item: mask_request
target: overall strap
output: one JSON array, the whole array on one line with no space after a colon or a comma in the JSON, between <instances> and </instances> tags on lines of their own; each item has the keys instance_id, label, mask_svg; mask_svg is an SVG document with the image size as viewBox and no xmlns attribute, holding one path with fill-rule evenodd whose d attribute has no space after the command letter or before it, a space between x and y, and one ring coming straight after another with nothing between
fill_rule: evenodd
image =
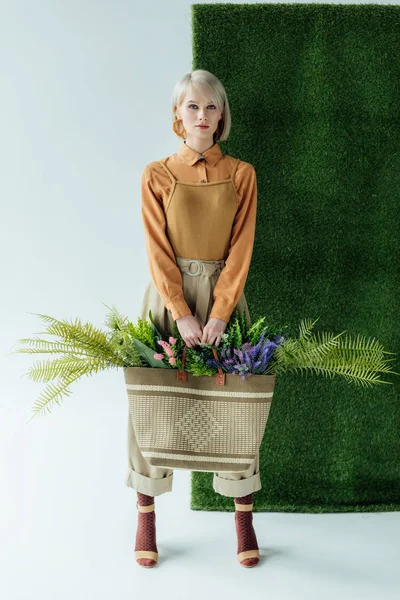
<instances>
[{"instance_id":1,"label":"overall strap","mask_svg":"<svg viewBox=\"0 0 400 600\"><path fill-rule=\"evenodd\" d=\"M237 160L236 158L236 162L235 164L231 175L231 179L234 180L234 177L238 166L241 160L239 157Z\"/></svg>"},{"instance_id":2,"label":"overall strap","mask_svg":"<svg viewBox=\"0 0 400 600\"><path fill-rule=\"evenodd\" d=\"M176 183L177 180L176 179L172 173L165 164L162 160L158 161L170 176L172 180L173 183Z\"/></svg>"}]
</instances>

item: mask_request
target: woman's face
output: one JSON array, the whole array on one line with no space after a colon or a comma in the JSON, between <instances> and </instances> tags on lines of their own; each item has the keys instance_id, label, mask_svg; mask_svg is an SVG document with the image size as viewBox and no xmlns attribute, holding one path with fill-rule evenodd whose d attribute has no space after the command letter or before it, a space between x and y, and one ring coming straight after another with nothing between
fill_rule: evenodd
<instances>
[{"instance_id":1,"label":"woman's face","mask_svg":"<svg viewBox=\"0 0 400 600\"><path fill-rule=\"evenodd\" d=\"M209 139L212 146L213 135L217 128L219 120L222 116L222 112L217 109L216 105L199 90L191 88L181 104L176 111L177 116L183 120L183 125L186 131L186 138L190 146L190 140L195 138L204 142ZM208 125L208 128L201 129L197 126L201 124Z\"/></svg>"}]
</instances>

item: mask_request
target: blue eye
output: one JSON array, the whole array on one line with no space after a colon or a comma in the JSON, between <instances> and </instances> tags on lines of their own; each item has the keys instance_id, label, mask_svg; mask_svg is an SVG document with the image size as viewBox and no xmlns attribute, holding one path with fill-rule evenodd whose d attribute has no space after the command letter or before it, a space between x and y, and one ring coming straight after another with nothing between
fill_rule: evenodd
<instances>
[{"instance_id":1,"label":"blue eye","mask_svg":"<svg viewBox=\"0 0 400 600\"><path fill-rule=\"evenodd\" d=\"M194 104L190 104L189 107L190 108L193 106L198 106ZM216 108L215 105L212 104L208 106L214 106L212 107Z\"/></svg>"}]
</instances>

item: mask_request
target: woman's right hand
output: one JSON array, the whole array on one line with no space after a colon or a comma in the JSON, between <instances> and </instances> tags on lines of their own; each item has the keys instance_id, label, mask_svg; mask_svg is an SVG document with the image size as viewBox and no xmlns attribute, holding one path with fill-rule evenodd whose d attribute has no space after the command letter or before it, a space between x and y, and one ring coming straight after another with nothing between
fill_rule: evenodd
<instances>
[{"instance_id":1,"label":"woman's right hand","mask_svg":"<svg viewBox=\"0 0 400 600\"><path fill-rule=\"evenodd\" d=\"M187 315L176 320L177 326L182 338L188 347L191 348L201 343L202 335L203 334L201 326L197 318L192 315Z\"/></svg>"}]
</instances>

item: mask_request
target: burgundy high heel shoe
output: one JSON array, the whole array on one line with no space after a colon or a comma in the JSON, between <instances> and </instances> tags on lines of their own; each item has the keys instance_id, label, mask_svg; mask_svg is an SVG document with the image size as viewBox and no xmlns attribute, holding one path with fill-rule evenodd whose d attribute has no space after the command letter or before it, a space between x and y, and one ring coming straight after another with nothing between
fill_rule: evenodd
<instances>
[{"instance_id":1,"label":"burgundy high heel shoe","mask_svg":"<svg viewBox=\"0 0 400 600\"><path fill-rule=\"evenodd\" d=\"M252 494L244 497L234 499L235 503L235 523L238 540L237 555L238 560L241 565L247 568L255 567L258 563L260 558L256 535L253 526L253 516L252 511L253 507L252 498Z\"/></svg>"},{"instance_id":2,"label":"burgundy high heel shoe","mask_svg":"<svg viewBox=\"0 0 400 600\"><path fill-rule=\"evenodd\" d=\"M139 565L145 568L152 568L158 563L158 554L156 542L156 534L155 525L156 517L154 500L152 504L144 505L136 504L138 511L138 527L136 536L135 555L135 559ZM142 498L145 497L145 501L150 502L155 499L151 497L142 495ZM153 548L153 550L149 550L145 548ZM146 515L142 513L148 513Z\"/></svg>"}]
</instances>

